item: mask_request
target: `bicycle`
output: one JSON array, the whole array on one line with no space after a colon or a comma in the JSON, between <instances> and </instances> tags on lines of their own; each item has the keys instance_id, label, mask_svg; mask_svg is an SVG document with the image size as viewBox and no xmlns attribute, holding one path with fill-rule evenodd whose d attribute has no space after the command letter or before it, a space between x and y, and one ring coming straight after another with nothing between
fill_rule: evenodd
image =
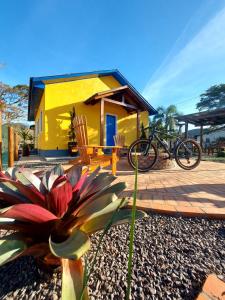
<instances>
[{"instance_id":1,"label":"bicycle","mask_svg":"<svg viewBox=\"0 0 225 300\"><path fill-rule=\"evenodd\" d=\"M201 157L202 153L200 145L196 141L192 139L186 139L178 135L176 138L174 149L170 149L166 141L162 139L156 134L161 132L155 128L154 128L152 132L147 139L138 139L131 144L128 150L128 161L132 168L136 168L136 156L138 161L138 172L146 172L152 169L155 165L159 157L159 147L153 143L153 140L156 140L158 144L162 146L162 147L168 155L168 159L174 159L180 168L187 170L191 170L197 167L201 161ZM144 130L150 129L150 127L146 127Z\"/></svg>"}]
</instances>

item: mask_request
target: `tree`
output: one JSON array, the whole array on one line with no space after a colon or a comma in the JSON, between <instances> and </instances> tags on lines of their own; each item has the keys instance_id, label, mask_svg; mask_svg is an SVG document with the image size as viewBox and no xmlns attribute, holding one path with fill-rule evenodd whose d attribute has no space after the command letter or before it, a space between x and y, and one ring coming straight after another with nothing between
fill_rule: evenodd
<instances>
[{"instance_id":1,"label":"tree","mask_svg":"<svg viewBox=\"0 0 225 300\"><path fill-rule=\"evenodd\" d=\"M146 139L147 138L146 131L145 132L143 121L141 124L141 134L140 138L142 139Z\"/></svg>"},{"instance_id":2,"label":"tree","mask_svg":"<svg viewBox=\"0 0 225 300\"><path fill-rule=\"evenodd\" d=\"M31 133L29 129L27 128L20 128L19 132L18 130L18 135L19 135L22 141L22 144L27 144L28 141L31 140Z\"/></svg>"},{"instance_id":3,"label":"tree","mask_svg":"<svg viewBox=\"0 0 225 300\"><path fill-rule=\"evenodd\" d=\"M17 85L12 87L8 85L1 82L0 83L0 103L1 109L3 113L3 120L6 122L10 122L11 120L15 121L21 119L27 118L28 99L29 91L29 87L26 85Z\"/></svg>"},{"instance_id":4,"label":"tree","mask_svg":"<svg viewBox=\"0 0 225 300\"><path fill-rule=\"evenodd\" d=\"M161 106L157 108L158 114L153 117L153 124L155 124L159 130L160 130L164 129L166 132L170 130L176 130L177 125L176 116L180 115L179 114L177 109L175 105L171 105L166 108L165 108L162 106Z\"/></svg>"},{"instance_id":5,"label":"tree","mask_svg":"<svg viewBox=\"0 0 225 300\"><path fill-rule=\"evenodd\" d=\"M225 107L225 84L220 84L218 85L213 85L202 94L200 96L200 100L197 104L196 107L199 111L216 109Z\"/></svg>"}]
</instances>

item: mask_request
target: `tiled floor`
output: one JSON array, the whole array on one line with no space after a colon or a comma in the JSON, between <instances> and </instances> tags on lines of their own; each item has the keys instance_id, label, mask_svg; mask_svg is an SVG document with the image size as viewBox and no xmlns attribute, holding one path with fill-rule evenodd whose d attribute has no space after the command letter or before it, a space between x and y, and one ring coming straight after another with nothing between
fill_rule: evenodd
<instances>
[{"instance_id":1,"label":"tiled floor","mask_svg":"<svg viewBox=\"0 0 225 300\"><path fill-rule=\"evenodd\" d=\"M154 170L147 173L138 174L138 192L137 207L146 210L150 210L162 213L171 214L179 214L189 216L205 216L215 218L225 219L225 164L221 163L202 161L198 167L191 171L186 171L181 169L177 166L171 169L163 170ZM122 196L131 197L133 193L134 183L134 172L129 166L126 158L122 158L118 164L117 181L125 181L127 184L127 188ZM19 162L18 165L23 165L31 167L43 167L49 164L45 161L40 161L40 158L34 157ZM51 167L59 161L51 162ZM107 168L111 171L111 167Z\"/></svg>"},{"instance_id":2,"label":"tiled floor","mask_svg":"<svg viewBox=\"0 0 225 300\"><path fill-rule=\"evenodd\" d=\"M151 171L147 173L138 174L138 184L137 207L147 210L152 210L163 213L178 214L189 216L207 216L213 218L220 218L225 219L225 164L221 163L210 162L202 161L199 167L191 171L185 171L176 166L175 168L167 170ZM134 176L133 172L128 166L124 159L118 166L118 181L125 181L127 184L127 188L123 195L128 197L132 196L134 184Z\"/></svg>"}]
</instances>

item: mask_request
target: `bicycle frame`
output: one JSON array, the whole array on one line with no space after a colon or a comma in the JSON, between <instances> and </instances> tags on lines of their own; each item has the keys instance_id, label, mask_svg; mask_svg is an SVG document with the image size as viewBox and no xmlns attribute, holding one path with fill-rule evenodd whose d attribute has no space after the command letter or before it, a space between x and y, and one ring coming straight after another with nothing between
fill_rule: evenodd
<instances>
[{"instance_id":1,"label":"bicycle frame","mask_svg":"<svg viewBox=\"0 0 225 300\"><path fill-rule=\"evenodd\" d=\"M173 149L173 152L171 152L167 144L165 144L164 140L160 139L156 133L155 133L155 129L151 135L149 135L148 139L150 143L149 142L149 147L147 147L147 148L144 155L147 156L148 154L149 149L150 145L153 140L153 139L157 140L157 141L164 149L169 156L169 159L173 159L175 156L176 150L179 145L183 142L183 139L179 137L176 138L175 145ZM191 154L189 149L184 145L184 147L187 152Z\"/></svg>"}]
</instances>

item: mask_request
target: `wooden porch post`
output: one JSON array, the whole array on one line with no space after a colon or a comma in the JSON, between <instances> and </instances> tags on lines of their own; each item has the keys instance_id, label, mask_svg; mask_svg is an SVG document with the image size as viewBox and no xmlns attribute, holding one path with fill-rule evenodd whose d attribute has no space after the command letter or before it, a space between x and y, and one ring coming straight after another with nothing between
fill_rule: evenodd
<instances>
[{"instance_id":1,"label":"wooden porch post","mask_svg":"<svg viewBox=\"0 0 225 300\"><path fill-rule=\"evenodd\" d=\"M14 160L17 161L18 161L18 135L15 131L14 133Z\"/></svg>"},{"instance_id":2,"label":"wooden porch post","mask_svg":"<svg viewBox=\"0 0 225 300\"><path fill-rule=\"evenodd\" d=\"M8 128L8 167L13 167L14 163L14 138L13 129L10 125Z\"/></svg>"},{"instance_id":3,"label":"wooden porch post","mask_svg":"<svg viewBox=\"0 0 225 300\"><path fill-rule=\"evenodd\" d=\"M201 125L200 128L200 145L203 151L203 125Z\"/></svg>"},{"instance_id":4,"label":"wooden porch post","mask_svg":"<svg viewBox=\"0 0 225 300\"><path fill-rule=\"evenodd\" d=\"M104 101L105 100L101 99L100 104L100 146L103 146L104 144Z\"/></svg>"},{"instance_id":5,"label":"wooden porch post","mask_svg":"<svg viewBox=\"0 0 225 300\"><path fill-rule=\"evenodd\" d=\"M188 122L186 120L185 125L185 138L188 138Z\"/></svg>"},{"instance_id":6,"label":"wooden porch post","mask_svg":"<svg viewBox=\"0 0 225 300\"><path fill-rule=\"evenodd\" d=\"M137 110L137 126L136 124L137 128L137 140L140 136L140 112L141 111Z\"/></svg>"}]
</instances>

